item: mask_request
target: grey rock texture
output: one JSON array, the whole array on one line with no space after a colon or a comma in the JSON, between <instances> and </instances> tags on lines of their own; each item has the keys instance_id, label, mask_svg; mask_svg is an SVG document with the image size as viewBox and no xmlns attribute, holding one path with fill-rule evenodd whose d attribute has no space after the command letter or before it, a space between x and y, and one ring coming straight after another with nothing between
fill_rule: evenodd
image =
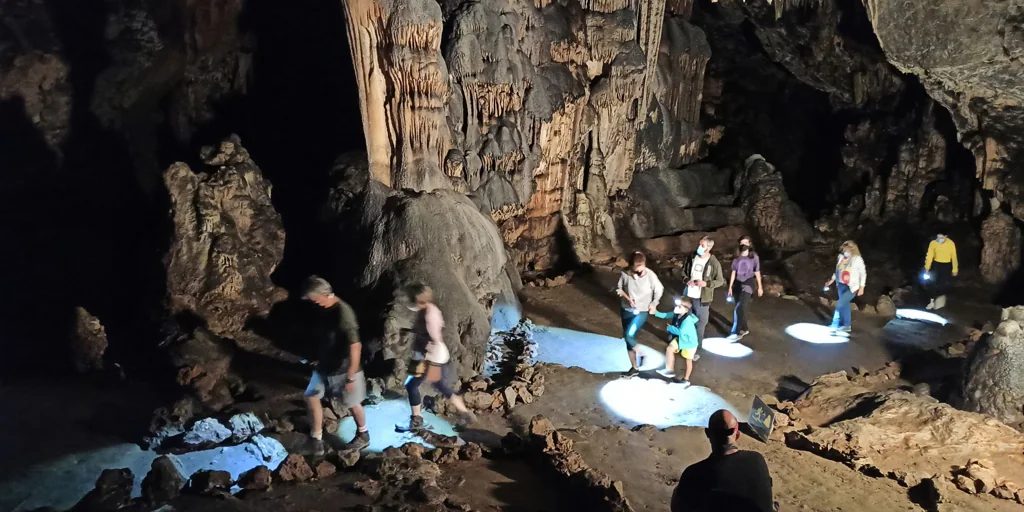
<instances>
[{"instance_id":1,"label":"grey rock texture","mask_svg":"<svg viewBox=\"0 0 1024 512\"><path fill-rule=\"evenodd\" d=\"M1007 424L1019 429L1024 428L1024 330L1019 322L1024 321L1024 308L1019 306L1004 310L1002 321L994 332L977 343L970 354L964 377L962 409L988 414Z\"/></svg>"},{"instance_id":2,"label":"grey rock texture","mask_svg":"<svg viewBox=\"0 0 1024 512\"><path fill-rule=\"evenodd\" d=\"M360 316L362 335L383 340L381 345L368 345L366 360L380 356L395 362L394 379L387 381L388 387L400 386L411 353L409 340L402 333L402 329L411 327L412 315L399 291L407 284L420 281L433 288L436 302L445 318L444 337L452 356L455 376L470 376L481 369L490 330L491 313L496 308L520 309L513 282L518 280L518 274L506 265L508 256L497 227L469 198L453 191L441 190L426 193L394 190L369 177L364 167L341 167L336 172L337 180L329 209L337 227L332 239L338 259L331 280L340 290L338 283L352 283L361 300L351 302L357 310L377 313Z\"/></svg>"},{"instance_id":3,"label":"grey rock texture","mask_svg":"<svg viewBox=\"0 0 1024 512\"><path fill-rule=\"evenodd\" d=\"M810 240L812 234L810 224L799 207L788 198L780 173L760 155L752 155L747 159L743 181L742 202L746 212L748 224L762 247L773 249L800 249Z\"/></svg>"},{"instance_id":4,"label":"grey rock texture","mask_svg":"<svg viewBox=\"0 0 1024 512\"><path fill-rule=\"evenodd\" d=\"M993 210L983 222L981 228L981 236L983 243L980 266L982 278L989 283L997 284L1004 281L1020 268L1021 260L1022 235L1012 216L999 210Z\"/></svg>"},{"instance_id":5,"label":"grey rock texture","mask_svg":"<svg viewBox=\"0 0 1024 512\"><path fill-rule=\"evenodd\" d=\"M178 496L187 481L169 456L160 456L152 462L150 471L142 481L142 497L150 506L158 506L172 500Z\"/></svg>"}]
</instances>

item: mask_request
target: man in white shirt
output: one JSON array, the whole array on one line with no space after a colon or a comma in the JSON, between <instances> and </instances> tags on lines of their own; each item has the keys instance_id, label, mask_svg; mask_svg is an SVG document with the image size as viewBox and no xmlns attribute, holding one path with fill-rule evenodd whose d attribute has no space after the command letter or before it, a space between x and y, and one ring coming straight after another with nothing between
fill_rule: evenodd
<instances>
[{"instance_id":1,"label":"man in white shirt","mask_svg":"<svg viewBox=\"0 0 1024 512\"><path fill-rule=\"evenodd\" d=\"M622 324L626 346L631 365L630 369L625 375L634 376L639 373L637 354L635 348L637 344L636 334L644 325L649 315L655 312L663 294L664 288L661 282L654 272L647 268L645 254L636 251L632 256L631 269L621 272L616 291L621 300L622 312Z\"/></svg>"},{"instance_id":2,"label":"man in white shirt","mask_svg":"<svg viewBox=\"0 0 1024 512\"><path fill-rule=\"evenodd\" d=\"M691 312L697 316L698 320L697 327L698 340L702 343L706 326L709 320L710 308L714 298L714 290L726 284L720 262L711 252L715 241L707 235L700 241L695 253L685 262L681 272L681 280L686 283L685 293L692 301L692 307Z\"/></svg>"}]
</instances>

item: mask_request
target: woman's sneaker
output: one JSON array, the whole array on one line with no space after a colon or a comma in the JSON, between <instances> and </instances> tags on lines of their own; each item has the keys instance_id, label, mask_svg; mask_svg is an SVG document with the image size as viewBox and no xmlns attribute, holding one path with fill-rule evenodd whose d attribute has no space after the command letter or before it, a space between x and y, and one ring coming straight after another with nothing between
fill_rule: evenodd
<instances>
[{"instance_id":1,"label":"woman's sneaker","mask_svg":"<svg viewBox=\"0 0 1024 512\"><path fill-rule=\"evenodd\" d=\"M847 333L851 333L852 331L852 326L845 326L838 329L842 332Z\"/></svg>"},{"instance_id":2,"label":"woman's sneaker","mask_svg":"<svg viewBox=\"0 0 1024 512\"><path fill-rule=\"evenodd\" d=\"M640 373L639 372L638 368L632 367L623 375L626 377L631 377L636 376Z\"/></svg>"},{"instance_id":3,"label":"woman's sneaker","mask_svg":"<svg viewBox=\"0 0 1024 512\"><path fill-rule=\"evenodd\" d=\"M734 333L733 333L726 337L727 340L732 342L737 341L740 339L741 335Z\"/></svg>"},{"instance_id":4,"label":"woman's sneaker","mask_svg":"<svg viewBox=\"0 0 1024 512\"><path fill-rule=\"evenodd\" d=\"M676 376L674 370L670 370L666 368L662 368L657 371L659 374L668 378L672 378Z\"/></svg>"},{"instance_id":5,"label":"woman's sneaker","mask_svg":"<svg viewBox=\"0 0 1024 512\"><path fill-rule=\"evenodd\" d=\"M357 432L354 438L350 442L346 444L345 449L348 450L361 450L366 447L370 445L370 437L368 432L364 431L365 432Z\"/></svg>"}]
</instances>

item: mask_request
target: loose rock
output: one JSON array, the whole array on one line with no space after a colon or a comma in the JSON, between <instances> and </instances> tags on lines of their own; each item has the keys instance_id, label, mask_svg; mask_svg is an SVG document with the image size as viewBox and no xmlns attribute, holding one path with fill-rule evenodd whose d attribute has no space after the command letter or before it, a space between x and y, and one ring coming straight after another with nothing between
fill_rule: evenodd
<instances>
[{"instance_id":1,"label":"loose rock","mask_svg":"<svg viewBox=\"0 0 1024 512\"><path fill-rule=\"evenodd\" d=\"M272 484L272 474L267 466L260 465L244 473L240 476L238 484L244 489L253 490L264 490L269 488Z\"/></svg>"},{"instance_id":2,"label":"loose rock","mask_svg":"<svg viewBox=\"0 0 1024 512\"><path fill-rule=\"evenodd\" d=\"M314 476L313 470L310 467L305 458L297 454L290 454L281 464L277 470L278 476L282 481L289 482L299 482L308 480Z\"/></svg>"},{"instance_id":3,"label":"loose rock","mask_svg":"<svg viewBox=\"0 0 1024 512\"><path fill-rule=\"evenodd\" d=\"M153 461L149 472L142 482L142 497L150 506L156 506L172 500L179 495L186 482L184 477L170 458L166 456L160 456Z\"/></svg>"}]
</instances>

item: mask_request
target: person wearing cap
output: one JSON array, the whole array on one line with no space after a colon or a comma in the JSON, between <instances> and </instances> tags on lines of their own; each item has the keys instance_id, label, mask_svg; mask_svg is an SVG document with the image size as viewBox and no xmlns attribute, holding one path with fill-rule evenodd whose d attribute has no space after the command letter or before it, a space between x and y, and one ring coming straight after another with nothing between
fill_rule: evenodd
<instances>
[{"instance_id":1,"label":"person wearing cap","mask_svg":"<svg viewBox=\"0 0 1024 512\"><path fill-rule=\"evenodd\" d=\"M772 512L779 509L773 498L772 480L767 463L762 455L755 451L740 450L737 445L740 435L739 422L730 411L722 409L713 413L709 419L705 433L711 444L711 453L706 459L691 465L684 470L672 495L670 507L671 512L713 512L720 511L743 512Z\"/></svg>"},{"instance_id":2,"label":"person wearing cap","mask_svg":"<svg viewBox=\"0 0 1024 512\"><path fill-rule=\"evenodd\" d=\"M311 421L310 434L314 444L313 454L321 455L325 452L322 438L323 412L321 401L324 397L339 399L343 406L349 410L356 423L357 431L352 441L347 444L346 449L362 449L369 445L370 438L366 425L365 411L362 404L366 397L366 382L361 367L361 345L356 317L352 307L335 295L331 286L325 279L312 275L306 280L303 290L303 298L317 305L311 327L312 336L319 355L314 372L304 393Z\"/></svg>"},{"instance_id":3,"label":"person wearing cap","mask_svg":"<svg viewBox=\"0 0 1024 512\"><path fill-rule=\"evenodd\" d=\"M945 233L939 232L934 239L929 243L924 266L925 276L930 278L931 286L926 287L929 292L930 300L925 309L938 310L945 306L947 292L952 278L958 276L958 266L957 251L955 243L947 237Z\"/></svg>"},{"instance_id":4,"label":"person wearing cap","mask_svg":"<svg viewBox=\"0 0 1024 512\"><path fill-rule=\"evenodd\" d=\"M658 372L669 379L675 379L674 363L676 354L681 355L685 361L686 367L684 376L680 383L689 388L693 364L700 357L696 354L698 346L696 326L698 320L696 315L689 314L692 307L692 300L687 297L675 298L675 309L671 312L655 312L656 318L670 320L667 330L670 338L668 347L666 349L666 367Z\"/></svg>"},{"instance_id":5,"label":"person wearing cap","mask_svg":"<svg viewBox=\"0 0 1024 512\"><path fill-rule=\"evenodd\" d=\"M636 252L632 255L631 268L622 272L617 285L616 293L621 300L621 323L624 333L624 338L631 367L627 372L626 376L636 376L639 372L638 356L636 350L637 343L636 335L646 322L649 314L654 314L663 294L664 286L654 272L646 267L646 259L644 253Z\"/></svg>"}]
</instances>

